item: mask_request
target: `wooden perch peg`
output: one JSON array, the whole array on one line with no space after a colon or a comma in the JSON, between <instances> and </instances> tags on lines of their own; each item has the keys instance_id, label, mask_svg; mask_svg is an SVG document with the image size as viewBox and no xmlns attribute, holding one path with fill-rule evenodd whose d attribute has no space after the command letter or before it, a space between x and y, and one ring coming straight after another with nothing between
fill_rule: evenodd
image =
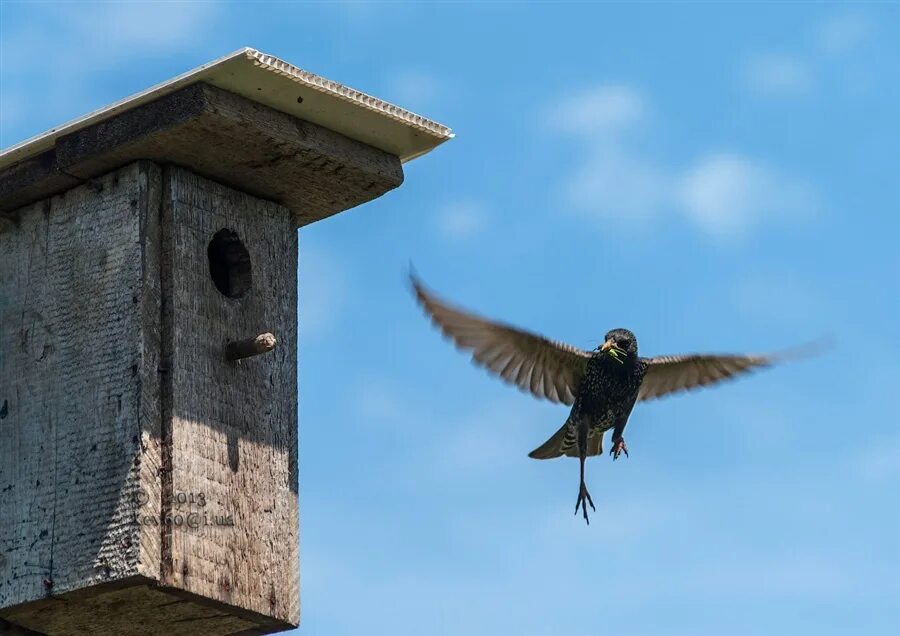
<instances>
[{"instance_id":1,"label":"wooden perch peg","mask_svg":"<svg viewBox=\"0 0 900 636\"><path fill-rule=\"evenodd\" d=\"M226 358L233 361L258 355L265 353L274 349L277 343L275 336L271 333L264 333L255 337L232 342L228 343L225 348L225 352Z\"/></svg>"}]
</instances>

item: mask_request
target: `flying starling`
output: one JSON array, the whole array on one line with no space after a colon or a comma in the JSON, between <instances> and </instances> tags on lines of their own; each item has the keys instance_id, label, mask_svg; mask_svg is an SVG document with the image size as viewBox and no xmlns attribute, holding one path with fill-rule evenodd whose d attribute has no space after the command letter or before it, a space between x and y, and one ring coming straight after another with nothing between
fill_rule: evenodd
<instances>
[{"instance_id":1,"label":"flying starling","mask_svg":"<svg viewBox=\"0 0 900 636\"><path fill-rule=\"evenodd\" d=\"M623 432L635 403L715 383L783 359L785 355L686 354L645 358L638 355L637 339L630 330L619 328L608 332L603 343L590 352L505 324L491 321L446 304L427 292L414 276L410 276L415 295L435 323L459 348L473 351L473 360L506 381L535 396L572 407L566 422L545 443L528 454L533 459L549 459L563 456L580 458L580 485L574 513L581 507L585 521L589 523L587 505L596 510L584 481L584 465L587 456L602 455L602 438L605 431L613 429L610 454L616 459L622 454L628 455Z\"/></svg>"}]
</instances>

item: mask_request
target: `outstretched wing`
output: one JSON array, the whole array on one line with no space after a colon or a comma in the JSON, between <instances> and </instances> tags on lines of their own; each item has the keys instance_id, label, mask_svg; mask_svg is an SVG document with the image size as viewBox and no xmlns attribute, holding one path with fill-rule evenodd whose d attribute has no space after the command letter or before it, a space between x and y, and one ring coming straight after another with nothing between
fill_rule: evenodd
<instances>
[{"instance_id":1,"label":"outstretched wing","mask_svg":"<svg viewBox=\"0 0 900 636\"><path fill-rule=\"evenodd\" d=\"M644 359L647 369L638 394L638 400L651 400L672 393L689 390L719 382L749 372L754 369L771 365L775 360L772 356L734 355L690 354L686 355L662 356Z\"/></svg>"},{"instance_id":2,"label":"outstretched wing","mask_svg":"<svg viewBox=\"0 0 900 636\"><path fill-rule=\"evenodd\" d=\"M473 361L483 366L504 380L541 398L570 405L575 401L575 393L583 377L590 354L575 347L500 323L491 321L450 306L430 295L415 277L411 278L416 297L442 332L453 340L458 348L473 351Z\"/></svg>"}]
</instances>

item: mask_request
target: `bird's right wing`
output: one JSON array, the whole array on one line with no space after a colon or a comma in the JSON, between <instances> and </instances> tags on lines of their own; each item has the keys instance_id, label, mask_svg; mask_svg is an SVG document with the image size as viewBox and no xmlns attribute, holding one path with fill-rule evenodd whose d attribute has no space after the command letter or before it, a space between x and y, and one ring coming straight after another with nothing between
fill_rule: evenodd
<instances>
[{"instance_id":1,"label":"bird's right wing","mask_svg":"<svg viewBox=\"0 0 900 636\"><path fill-rule=\"evenodd\" d=\"M458 348L473 351L473 360L506 381L538 397L570 405L575 401L575 393L583 377L590 354L574 347L504 324L491 321L450 306L428 293L416 278L412 276L412 283L417 299L443 333L454 341Z\"/></svg>"},{"instance_id":2,"label":"bird's right wing","mask_svg":"<svg viewBox=\"0 0 900 636\"><path fill-rule=\"evenodd\" d=\"M672 393L695 389L739 376L761 368L784 362L806 358L824 351L832 346L832 338L824 337L800 346L765 355L717 354L696 354L661 356L643 359L647 367L646 372L639 390L638 400L650 400Z\"/></svg>"},{"instance_id":3,"label":"bird's right wing","mask_svg":"<svg viewBox=\"0 0 900 636\"><path fill-rule=\"evenodd\" d=\"M645 359L648 366L638 394L638 400L648 400L679 391L689 390L715 383L773 363L773 358L768 356L742 355L691 354L687 355L662 356Z\"/></svg>"}]
</instances>

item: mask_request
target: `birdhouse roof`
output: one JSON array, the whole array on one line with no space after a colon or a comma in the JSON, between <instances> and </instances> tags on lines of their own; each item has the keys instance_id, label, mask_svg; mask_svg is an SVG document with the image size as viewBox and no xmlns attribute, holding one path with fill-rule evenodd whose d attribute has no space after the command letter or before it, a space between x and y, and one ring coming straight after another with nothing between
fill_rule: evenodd
<instances>
[{"instance_id":1,"label":"birdhouse roof","mask_svg":"<svg viewBox=\"0 0 900 636\"><path fill-rule=\"evenodd\" d=\"M425 154L454 135L448 127L382 100L292 65L248 46L169 80L26 140L0 152L0 169L37 155L54 147L57 138L98 123L198 82L207 83L293 116L319 125L394 155L404 162Z\"/></svg>"}]
</instances>

